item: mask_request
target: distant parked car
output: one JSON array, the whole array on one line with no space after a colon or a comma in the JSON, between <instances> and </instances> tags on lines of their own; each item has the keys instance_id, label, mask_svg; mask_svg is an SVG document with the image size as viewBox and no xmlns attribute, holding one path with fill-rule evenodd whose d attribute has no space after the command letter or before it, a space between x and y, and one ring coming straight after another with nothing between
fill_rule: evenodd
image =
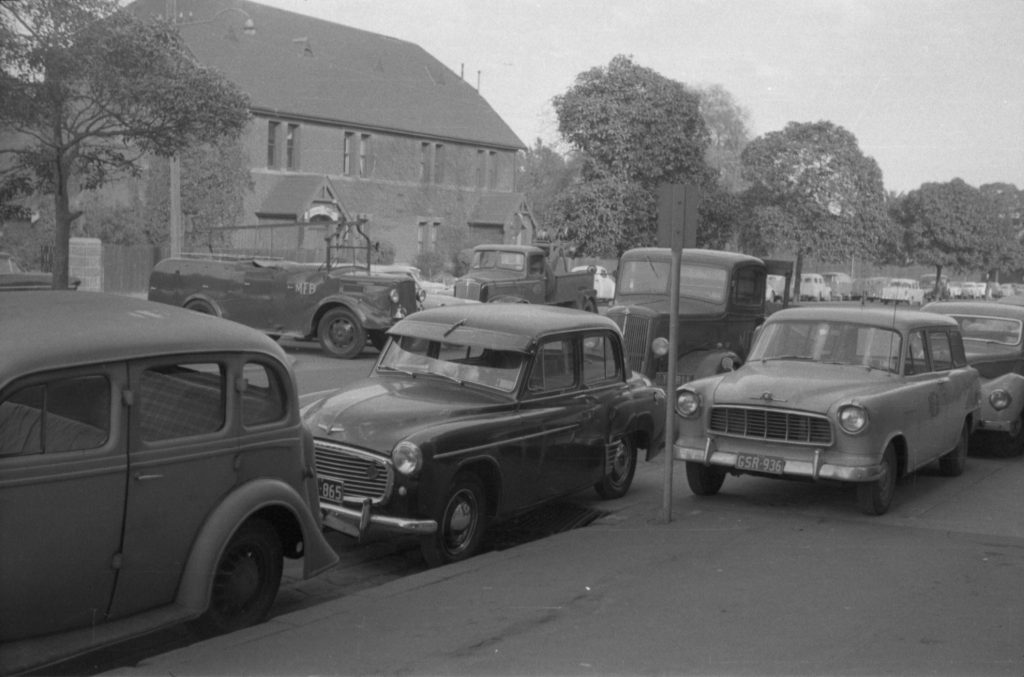
<instances>
[{"instance_id":1,"label":"distant parked car","mask_svg":"<svg viewBox=\"0 0 1024 677\"><path fill-rule=\"evenodd\" d=\"M594 275L594 287L596 294L596 300L599 302L612 302L615 296L616 284L615 280L603 265L588 265L586 266L576 266L572 268L571 272L589 271Z\"/></svg>"},{"instance_id":2,"label":"distant parked car","mask_svg":"<svg viewBox=\"0 0 1024 677\"><path fill-rule=\"evenodd\" d=\"M41 272L29 272L25 271L14 256L7 252L0 252L0 291L50 290L53 286L53 277L51 273ZM68 289L78 289L81 281L77 278L69 278Z\"/></svg>"},{"instance_id":3,"label":"distant parked car","mask_svg":"<svg viewBox=\"0 0 1024 677\"><path fill-rule=\"evenodd\" d=\"M982 282L967 281L960 283L960 286L962 291L961 298L968 299L981 299L986 298L986 284Z\"/></svg>"},{"instance_id":4,"label":"distant parked car","mask_svg":"<svg viewBox=\"0 0 1024 677\"><path fill-rule=\"evenodd\" d=\"M640 450L651 460L664 438L664 391L628 369L618 326L600 314L540 304L485 303L425 309L397 323L368 380L334 392L305 408L304 418L315 436L318 477L338 487L338 498L321 493L326 526L356 537L375 531L419 535L423 554L430 566L466 559L479 551L486 526L551 500L591 487L603 498L621 498L631 486Z\"/></svg>"},{"instance_id":5,"label":"distant parked car","mask_svg":"<svg viewBox=\"0 0 1024 677\"><path fill-rule=\"evenodd\" d=\"M782 303L786 291L785 286L786 280L785 276L770 274L766 276L766 301L773 303Z\"/></svg>"},{"instance_id":6,"label":"distant parked car","mask_svg":"<svg viewBox=\"0 0 1024 677\"><path fill-rule=\"evenodd\" d=\"M760 477L850 483L856 485L859 508L873 516L888 511L895 491L897 478L938 460L942 474L953 476L963 472L970 437L979 417L979 374L968 366L959 326L954 319L931 313L856 306L813 308L807 306L777 311L766 320L745 363L735 371L694 381L676 389L677 434L673 458L685 461L688 485L695 494L706 497L718 493L727 475L752 474Z\"/></svg>"},{"instance_id":7,"label":"distant parked car","mask_svg":"<svg viewBox=\"0 0 1024 677\"><path fill-rule=\"evenodd\" d=\"M907 278L890 278L881 289L881 300L885 303L892 303L894 304L905 303L909 305L919 305L923 302L925 290L921 288L918 280Z\"/></svg>"},{"instance_id":8,"label":"distant parked car","mask_svg":"<svg viewBox=\"0 0 1024 677\"><path fill-rule=\"evenodd\" d=\"M967 360L981 375L981 414L978 425L978 444L972 444L973 449L982 448L996 456L1012 456L1024 453L1024 337L1024 306L1007 303L996 303L985 301L951 301L927 304L922 310L951 316L959 323L963 336Z\"/></svg>"},{"instance_id":9,"label":"distant parked car","mask_svg":"<svg viewBox=\"0 0 1024 677\"><path fill-rule=\"evenodd\" d=\"M824 281L828 286L831 292L832 300L851 300L853 291L853 283L852 279L848 274L840 272L827 272L822 274Z\"/></svg>"},{"instance_id":10,"label":"distant parked car","mask_svg":"<svg viewBox=\"0 0 1024 677\"><path fill-rule=\"evenodd\" d=\"M800 290L800 300L823 301L831 300L831 291L823 278L820 274L812 273L806 273L801 275Z\"/></svg>"},{"instance_id":11,"label":"distant parked car","mask_svg":"<svg viewBox=\"0 0 1024 677\"><path fill-rule=\"evenodd\" d=\"M196 620L202 630L223 633L265 620L278 592L284 559L302 559L301 576L310 578L338 560L322 535L312 439L301 423L293 374L283 350L267 337L240 324L145 300L96 293L44 292L5 295L0 304L0 541L0 674L19 673L184 621Z\"/></svg>"}]
</instances>

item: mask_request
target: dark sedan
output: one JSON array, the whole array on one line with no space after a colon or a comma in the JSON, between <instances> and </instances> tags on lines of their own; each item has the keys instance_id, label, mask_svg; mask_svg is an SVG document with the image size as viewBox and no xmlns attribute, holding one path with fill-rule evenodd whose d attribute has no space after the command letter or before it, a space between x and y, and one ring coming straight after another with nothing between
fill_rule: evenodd
<instances>
[{"instance_id":1,"label":"dark sedan","mask_svg":"<svg viewBox=\"0 0 1024 677\"><path fill-rule=\"evenodd\" d=\"M648 460L659 452L664 436L665 392L627 368L620 331L613 321L593 313L533 304L481 304L424 310L396 323L369 379L341 390L305 409L304 418L314 435L325 525L359 538L372 529L420 535L424 557L431 566L462 560L479 551L486 524L592 486L604 498L622 497L631 486L639 450L644 449Z\"/></svg>"}]
</instances>

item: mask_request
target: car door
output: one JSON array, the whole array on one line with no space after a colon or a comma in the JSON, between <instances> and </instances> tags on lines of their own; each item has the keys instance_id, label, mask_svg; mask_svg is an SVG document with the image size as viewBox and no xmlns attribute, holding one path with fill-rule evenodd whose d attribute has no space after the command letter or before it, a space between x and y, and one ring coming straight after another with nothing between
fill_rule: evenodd
<instances>
[{"instance_id":1,"label":"car door","mask_svg":"<svg viewBox=\"0 0 1024 677\"><path fill-rule=\"evenodd\" d=\"M966 398L972 396L966 382L969 376L964 368L965 361L956 357L957 352L954 346L954 337L948 328L934 328L927 331L928 346L932 367L937 375L937 399L939 415L932 432L935 436L930 445L931 454L933 458L941 455L955 447L968 409ZM962 343L961 343L959 352L962 357Z\"/></svg>"},{"instance_id":2,"label":"car door","mask_svg":"<svg viewBox=\"0 0 1024 677\"><path fill-rule=\"evenodd\" d=\"M236 356L216 355L174 356L136 361L129 367L131 398L127 500L121 573L110 614L115 618L170 603L175 596L183 568L201 524L220 499L237 483L236 391L227 385L234 382Z\"/></svg>"},{"instance_id":3,"label":"car door","mask_svg":"<svg viewBox=\"0 0 1024 677\"><path fill-rule=\"evenodd\" d=\"M118 363L67 370L55 371L20 380L0 394L0 535L0 642L99 624L105 620L118 574L124 507L127 462L124 415L121 396L126 382L125 365Z\"/></svg>"},{"instance_id":4,"label":"car door","mask_svg":"<svg viewBox=\"0 0 1024 677\"><path fill-rule=\"evenodd\" d=\"M594 430L602 425L599 416L601 400L582 386L579 361L580 335L563 335L544 340L539 347L528 374L525 399L521 410L525 428L544 433L530 451L534 467L533 498L537 501L573 492L595 482L603 468L603 453Z\"/></svg>"}]
</instances>

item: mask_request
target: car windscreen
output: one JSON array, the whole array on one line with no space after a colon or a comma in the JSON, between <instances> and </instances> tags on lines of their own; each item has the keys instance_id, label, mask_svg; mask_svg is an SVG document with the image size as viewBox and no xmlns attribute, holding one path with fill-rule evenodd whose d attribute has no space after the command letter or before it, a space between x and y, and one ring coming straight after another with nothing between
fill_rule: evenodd
<instances>
[{"instance_id":1,"label":"car windscreen","mask_svg":"<svg viewBox=\"0 0 1024 677\"><path fill-rule=\"evenodd\" d=\"M768 322L763 328L751 350L748 361L789 360L846 365L858 365L893 372L898 372L902 341L900 334L893 329L849 322L808 320Z\"/></svg>"},{"instance_id":2,"label":"car windscreen","mask_svg":"<svg viewBox=\"0 0 1024 677\"><path fill-rule=\"evenodd\" d=\"M510 393L515 390L525 358L523 353L492 348L483 345L443 342L411 336L394 336L387 346L376 367L378 372L403 374L409 376L433 376L463 384L472 384Z\"/></svg>"},{"instance_id":3,"label":"car windscreen","mask_svg":"<svg viewBox=\"0 0 1024 677\"><path fill-rule=\"evenodd\" d=\"M618 292L622 294L649 294L668 295L671 262L666 260L639 259L623 261L618 280ZM721 268L692 264L683 264L680 269L680 296L717 303L722 303L726 300L728 271Z\"/></svg>"},{"instance_id":4,"label":"car windscreen","mask_svg":"<svg viewBox=\"0 0 1024 677\"><path fill-rule=\"evenodd\" d=\"M1010 318L958 315L954 317L960 326L964 340L970 340L1011 346L1020 344L1022 336L1022 321Z\"/></svg>"}]
</instances>

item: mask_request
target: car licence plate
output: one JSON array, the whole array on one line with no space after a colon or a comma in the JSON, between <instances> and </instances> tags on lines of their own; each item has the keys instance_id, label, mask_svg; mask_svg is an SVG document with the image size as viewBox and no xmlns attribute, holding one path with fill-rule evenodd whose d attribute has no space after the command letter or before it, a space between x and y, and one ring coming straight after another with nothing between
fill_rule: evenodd
<instances>
[{"instance_id":1,"label":"car licence plate","mask_svg":"<svg viewBox=\"0 0 1024 677\"><path fill-rule=\"evenodd\" d=\"M773 457L738 454L736 460L735 467L740 470L744 470L779 475L783 474L785 465L785 460Z\"/></svg>"},{"instance_id":2,"label":"car licence plate","mask_svg":"<svg viewBox=\"0 0 1024 677\"><path fill-rule=\"evenodd\" d=\"M317 481L320 500L324 502L338 505L342 504L344 493L344 482L338 479L325 477L318 477Z\"/></svg>"}]
</instances>

